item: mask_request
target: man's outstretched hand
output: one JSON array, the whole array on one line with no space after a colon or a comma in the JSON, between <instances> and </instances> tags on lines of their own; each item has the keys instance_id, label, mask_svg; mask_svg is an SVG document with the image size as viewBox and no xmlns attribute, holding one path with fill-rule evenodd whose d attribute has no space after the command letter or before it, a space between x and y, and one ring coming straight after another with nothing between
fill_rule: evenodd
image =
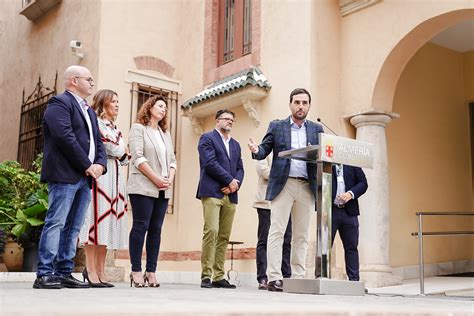
<instances>
[{"instance_id":1,"label":"man's outstretched hand","mask_svg":"<svg viewBox=\"0 0 474 316\"><path fill-rule=\"evenodd\" d=\"M250 139L249 137L249 141L248 146L249 150L253 153L257 153L259 150L258 146L251 137Z\"/></svg>"}]
</instances>

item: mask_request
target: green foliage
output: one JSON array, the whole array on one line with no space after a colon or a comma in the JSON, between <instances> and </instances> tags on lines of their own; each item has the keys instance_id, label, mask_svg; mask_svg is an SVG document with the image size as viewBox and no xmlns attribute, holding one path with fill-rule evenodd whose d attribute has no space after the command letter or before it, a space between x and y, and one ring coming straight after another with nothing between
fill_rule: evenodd
<instances>
[{"instance_id":1,"label":"green foliage","mask_svg":"<svg viewBox=\"0 0 474 316\"><path fill-rule=\"evenodd\" d=\"M48 208L48 200L47 185L40 182L40 172L42 156L40 154L33 164L35 170L31 171L25 171L18 162L7 160L0 164L0 224L7 236L21 243L21 238L30 235L39 236L38 232L44 223L44 219Z\"/></svg>"}]
</instances>

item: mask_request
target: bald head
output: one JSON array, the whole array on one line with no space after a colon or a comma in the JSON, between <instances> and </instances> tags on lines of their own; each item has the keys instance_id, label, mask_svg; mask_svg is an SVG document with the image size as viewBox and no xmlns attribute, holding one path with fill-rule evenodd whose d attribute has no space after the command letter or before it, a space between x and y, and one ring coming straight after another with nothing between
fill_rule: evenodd
<instances>
[{"instance_id":1,"label":"bald head","mask_svg":"<svg viewBox=\"0 0 474 316\"><path fill-rule=\"evenodd\" d=\"M92 93L92 87L94 86L94 82L91 74L89 70L85 67L76 65L73 65L68 67L64 73L64 84L66 89L76 94L85 99Z\"/></svg>"},{"instance_id":2,"label":"bald head","mask_svg":"<svg viewBox=\"0 0 474 316\"><path fill-rule=\"evenodd\" d=\"M68 80L69 80L74 77L79 76L83 76L90 75L90 71L85 67L76 65L71 65L73 66L70 66L65 70L64 75L65 85L67 85Z\"/></svg>"}]
</instances>

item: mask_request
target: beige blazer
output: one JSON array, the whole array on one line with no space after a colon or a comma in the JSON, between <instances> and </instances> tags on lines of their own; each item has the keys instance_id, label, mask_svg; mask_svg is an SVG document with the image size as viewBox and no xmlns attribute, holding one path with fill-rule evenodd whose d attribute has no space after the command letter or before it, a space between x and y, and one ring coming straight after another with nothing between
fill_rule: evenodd
<instances>
[{"instance_id":1,"label":"beige blazer","mask_svg":"<svg viewBox=\"0 0 474 316\"><path fill-rule=\"evenodd\" d=\"M168 174L170 168L176 169L176 161L173 144L169 132L163 132L159 126L158 129L166 148L166 162L160 160L160 155L158 154L159 146L156 139L156 134L152 127L143 125L138 123L132 125L129 135L129 143L131 155L130 173L127 188L128 194L139 194L157 198L159 195L159 189L137 168L142 162L147 162L153 171L158 175L162 175L162 166L168 166ZM172 198L172 188L165 189L165 198Z\"/></svg>"},{"instance_id":2,"label":"beige blazer","mask_svg":"<svg viewBox=\"0 0 474 316\"><path fill-rule=\"evenodd\" d=\"M258 185L253 206L255 208L259 208L270 209L270 205L271 205L270 201L265 200L267 187L268 187L268 182L272 161L272 154L269 154L266 158L262 160L258 160L256 163L256 168L258 176Z\"/></svg>"}]
</instances>

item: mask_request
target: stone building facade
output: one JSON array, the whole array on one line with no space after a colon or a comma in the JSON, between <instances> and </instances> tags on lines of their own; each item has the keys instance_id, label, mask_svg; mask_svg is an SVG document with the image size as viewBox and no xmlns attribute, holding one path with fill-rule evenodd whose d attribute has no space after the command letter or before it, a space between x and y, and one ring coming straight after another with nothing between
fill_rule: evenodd
<instances>
[{"instance_id":1,"label":"stone building facade","mask_svg":"<svg viewBox=\"0 0 474 316\"><path fill-rule=\"evenodd\" d=\"M231 239L245 242L236 252L235 269L251 281L255 269L254 254L256 239L257 216L252 204L257 182L254 162L246 151L247 138L262 139L270 120L288 116L288 95L293 88L304 87L312 93L313 102L309 118L315 120L319 117L339 135L375 143L375 168L366 170L370 190L361 198L360 235L361 277L372 286L395 285L403 279L417 277L418 243L411 233L417 230L417 211L472 211L474 202L473 133L474 117L474 3L469 0L410 1L406 0L234 0L96 0L0 0L0 95L2 113L0 128L0 160L18 158L20 132L21 105L34 89L40 76L43 85L62 93L61 74L68 65L77 64L90 68L96 82L95 89L109 88L118 92L120 101L118 124L126 137L139 105L149 93L162 93L171 100L171 126L179 166L172 206L164 224L160 271L170 271L172 280L183 280L185 271L198 278L202 222L201 204L195 197L199 174L197 143L200 133L213 128L215 109L231 107L238 119L231 135L241 143L246 176L242 187ZM427 238L425 253L428 275L472 271L474 263L474 244L471 237ZM188 107L181 107L205 90L219 85L250 69L258 69L266 85L250 83L203 99ZM426 230L473 230L474 220L451 217L429 219ZM333 270L335 277L344 277L342 245L336 242ZM129 269L125 251L116 253L116 262ZM234 14L236 26L222 19L226 10ZM72 52L71 41L81 41L81 48ZM236 36L225 39L226 30Z\"/></svg>"}]
</instances>

